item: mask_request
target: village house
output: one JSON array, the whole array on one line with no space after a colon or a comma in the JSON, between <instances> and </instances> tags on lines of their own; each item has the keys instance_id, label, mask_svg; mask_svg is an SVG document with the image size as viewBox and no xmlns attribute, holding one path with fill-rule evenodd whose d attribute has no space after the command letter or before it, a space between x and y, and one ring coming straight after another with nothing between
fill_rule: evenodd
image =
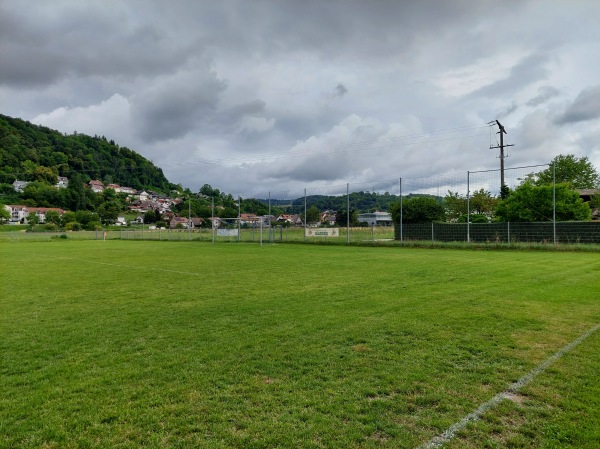
<instances>
[{"instance_id":1,"label":"village house","mask_svg":"<svg viewBox=\"0 0 600 449\"><path fill-rule=\"evenodd\" d=\"M325 211L320 214L320 220L319 218L320 223L331 226L335 225L336 221L336 213L333 211Z\"/></svg>"},{"instance_id":2,"label":"village house","mask_svg":"<svg viewBox=\"0 0 600 449\"><path fill-rule=\"evenodd\" d=\"M47 212L51 211L55 211L61 216L66 212L62 209L58 208L35 207L31 207L23 205L5 205L4 208L10 213L11 217L9 221L10 224L27 224L27 218L30 214L34 214L38 217L39 223L44 223L46 220L46 216Z\"/></svg>"},{"instance_id":3,"label":"village house","mask_svg":"<svg viewBox=\"0 0 600 449\"><path fill-rule=\"evenodd\" d=\"M186 229L189 227L189 222L188 218L184 217L180 217L174 216L170 222L169 226L172 230L173 229L177 228L179 224L180 226L178 227L182 227Z\"/></svg>"},{"instance_id":4,"label":"village house","mask_svg":"<svg viewBox=\"0 0 600 449\"><path fill-rule=\"evenodd\" d=\"M393 226L392 218L390 213L386 212L375 211L375 212L359 214L357 219L359 223L365 223L369 226Z\"/></svg>"},{"instance_id":5,"label":"village house","mask_svg":"<svg viewBox=\"0 0 600 449\"><path fill-rule=\"evenodd\" d=\"M261 217L254 214L250 214L244 213L240 215L240 225L242 226L246 226L255 227L259 226L261 221Z\"/></svg>"},{"instance_id":6,"label":"village house","mask_svg":"<svg viewBox=\"0 0 600 449\"><path fill-rule=\"evenodd\" d=\"M141 201L150 201L152 197L151 196L148 192L144 191L139 191L135 196Z\"/></svg>"},{"instance_id":7,"label":"village house","mask_svg":"<svg viewBox=\"0 0 600 449\"><path fill-rule=\"evenodd\" d=\"M295 226L302 226L303 222L299 215L282 214L277 217L277 221L281 223L289 223Z\"/></svg>"},{"instance_id":8,"label":"village house","mask_svg":"<svg viewBox=\"0 0 600 449\"><path fill-rule=\"evenodd\" d=\"M200 217L192 217L191 220L191 225L192 229L201 228L204 222L204 219Z\"/></svg>"},{"instance_id":9,"label":"village house","mask_svg":"<svg viewBox=\"0 0 600 449\"><path fill-rule=\"evenodd\" d=\"M222 222L220 218L218 217L210 217L209 220L210 220L212 224L212 228L220 228L222 224Z\"/></svg>"},{"instance_id":10,"label":"village house","mask_svg":"<svg viewBox=\"0 0 600 449\"><path fill-rule=\"evenodd\" d=\"M103 192L104 190L104 185L101 181L97 180L93 180L89 181L89 186L92 191L96 193Z\"/></svg>"},{"instance_id":11,"label":"village house","mask_svg":"<svg viewBox=\"0 0 600 449\"><path fill-rule=\"evenodd\" d=\"M57 180L57 184L55 184L55 187L58 188L66 188L68 185L68 179L69 178L65 177L58 176Z\"/></svg>"},{"instance_id":12,"label":"village house","mask_svg":"<svg viewBox=\"0 0 600 449\"><path fill-rule=\"evenodd\" d=\"M135 195L137 191L136 190L136 189L130 187L120 186L119 189L119 193L124 193L128 195Z\"/></svg>"},{"instance_id":13,"label":"village house","mask_svg":"<svg viewBox=\"0 0 600 449\"><path fill-rule=\"evenodd\" d=\"M25 187L29 184L28 182L24 181L15 180L12 185L14 190L18 192L23 192Z\"/></svg>"}]
</instances>

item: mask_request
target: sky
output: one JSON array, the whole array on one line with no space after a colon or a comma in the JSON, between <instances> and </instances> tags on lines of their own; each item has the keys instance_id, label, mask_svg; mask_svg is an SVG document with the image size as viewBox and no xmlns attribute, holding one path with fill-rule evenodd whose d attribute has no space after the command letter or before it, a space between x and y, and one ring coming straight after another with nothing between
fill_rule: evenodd
<instances>
[{"instance_id":1,"label":"sky","mask_svg":"<svg viewBox=\"0 0 600 449\"><path fill-rule=\"evenodd\" d=\"M304 189L326 192L331 186L370 185L383 180L440 179L448 174L499 169L497 128L487 124L498 119L506 129L505 143L515 145L507 150L506 168L549 163L559 153L587 157L600 170L600 3L596 0L420 0L324 0L119 0L1 0L0 5L0 112L70 134L74 132L103 136L136 151L162 168L169 181L197 192L205 183L231 194L260 197L266 192Z\"/></svg>"}]
</instances>

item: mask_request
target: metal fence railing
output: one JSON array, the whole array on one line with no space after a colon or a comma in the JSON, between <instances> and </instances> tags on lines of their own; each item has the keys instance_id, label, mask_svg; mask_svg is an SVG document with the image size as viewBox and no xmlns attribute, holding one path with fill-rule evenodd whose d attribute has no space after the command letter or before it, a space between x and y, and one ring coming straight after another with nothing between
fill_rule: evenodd
<instances>
[{"instance_id":1,"label":"metal fence railing","mask_svg":"<svg viewBox=\"0 0 600 449\"><path fill-rule=\"evenodd\" d=\"M563 222L501 223L455 223L402 224L402 240L428 240L442 242L504 243L523 243L600 244L600 221L591 221L587 222ZM400 226L395 227L395 239L400 240Z\"/></svg>"},{"instance_id":2,"label":"metal fence railing","mask_svg":"<svg viewBox=\"0 0 600 449\"><path fill-rule=\"evenodd\" d=\"M486 243L493 244L532 243L583 244L600 244L600 221L588 222L556 222L512 223L445 223L405 224L392 226L346 227L335 228L334 236L316 232L307 232L302 226L290 227L278 226L234 229L229 234L210 229L180 230L156 229L146 229L100 230L96 231L0 232L0 241L48 241L56 239L83 240L101 240L188 241L218 243L233 242L278 243L295 242L318 243L325 242L342 244L347 243L385 242L395 241L399 243L414 241Z\"/></svg>"}]
</instances>

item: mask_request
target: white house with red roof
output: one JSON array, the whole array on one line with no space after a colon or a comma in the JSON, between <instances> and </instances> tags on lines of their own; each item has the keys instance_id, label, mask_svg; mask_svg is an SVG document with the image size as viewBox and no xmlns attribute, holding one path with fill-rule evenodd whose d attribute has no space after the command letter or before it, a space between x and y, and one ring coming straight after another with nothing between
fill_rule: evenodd
<instances>
[{"instance_id":1,"label":"white house with red roof","mask_svg":"<svg viewBox=\"0 0 600 449\"><path fill-rule=\"evenodd\" d=\"M93 180L89 181L89 186L93 192L97 193L105 191L104 190L104 185L101 181L97 180Z\"/></svg>"},{"instance_id":2,"label":"white house with red roof","mask_svg":"<svg viewBox=\"0 0 600 449\"><path fill-rule=\"evenodd\" d=\"M60 208L33 207L22 205L5 205L4 208L10 213L11 217L9 222L12 224L21 224L19 223L27 224L27 217L31 214L35 214L38 218L40 223L44 223L46 220L46 216L47 212L51 211L55 211L61 216L66 212Z\"/></svg>"}]
</instances>

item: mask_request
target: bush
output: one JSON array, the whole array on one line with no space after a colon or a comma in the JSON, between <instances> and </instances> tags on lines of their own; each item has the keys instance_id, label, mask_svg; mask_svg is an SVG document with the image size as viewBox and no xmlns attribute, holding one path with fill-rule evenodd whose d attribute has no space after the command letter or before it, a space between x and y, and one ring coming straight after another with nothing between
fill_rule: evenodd
<instances>
[{"instance_id":1,"label":"bush","mask_svg":"<svg viewBox=\"0 0 600 449\"><path fill-rule=\"evenodd\" d=\"M31 226L28 227L27 232L54 232L58 230L59 228L55 224L51 223L46 223L48 224L42 224Z\"/></svg>"},{"instance_id":2,"label":"bush","mask_svg":"<svg viewBox=\"0 0 600 449\"><path fill-rule=\"evenodd\" d=\"M81 229L81 225L77 222L70 222L65 225L65 230L70 231L80 231Z\"/></svg>"},{"instance_id":3,"label":"bush","mask_svg":"<svg viewBox=\"0 0 600 449\"><path fill-rule=\"evenodd\" d=\"M85 226L85 230L92 231L102 230L102 225L100 222L94 221L89 223Z\"/></svg>"}]
</instances>

